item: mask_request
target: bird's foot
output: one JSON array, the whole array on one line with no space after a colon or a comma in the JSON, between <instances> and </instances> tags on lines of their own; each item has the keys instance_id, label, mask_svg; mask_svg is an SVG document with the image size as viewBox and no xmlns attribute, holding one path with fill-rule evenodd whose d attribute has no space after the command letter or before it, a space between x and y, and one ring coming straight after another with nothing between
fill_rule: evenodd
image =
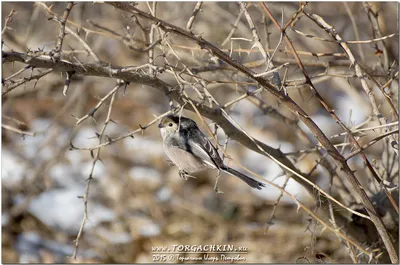
<instances>
[{"instance_id":1,"label":"bird's foot","mask_svg":"<svg viewBox=\"0 0 400 265\"><path fill-rule=\"evenodd\" d=\"M216 179L214 187L214 191L218 194L223 194L224 192L218 188L218 180L220 175L218 175Z\"/></svg>"},{"instance_id":2,"label":"bird's foot","mask_svg":"<svg viewBox=\"0 0 400 265\"><path fill-rule=\"evenodd\" d=\"M214 190L217 194L223 194L225 193L221 190L216 186L215 185Z\"/></svg>"},{"instance_id":3,"label":"bird's foot","mask_svg":"<svg viewBox=\"0 0 400 265\"><path fill-rule=\"evenodd\" d=\"M179 171L179 176L184 179L187 180L189 179L187 178L196 178L196 177L189 175L186 171L182 170Z\"/></svg>"}]
</instances>

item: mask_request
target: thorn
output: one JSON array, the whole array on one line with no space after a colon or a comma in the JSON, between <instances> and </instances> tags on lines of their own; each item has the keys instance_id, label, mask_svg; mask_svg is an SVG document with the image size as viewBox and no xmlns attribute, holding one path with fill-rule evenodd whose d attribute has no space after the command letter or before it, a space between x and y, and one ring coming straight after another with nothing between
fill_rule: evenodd
<instances>
[{"instance_id":1,"label":"thorn","mask_svg":"<svg viewBox=\"0 0 400 265\"><path fill-rule=\"evenodd\" d=\"M372 252L369 256L369 262L367 263L371 263L371 262L373 258Z\"/></svg>"},{"instance_id":2,"label":"thorn","mask_svg":"<svg viewBox=\"0 0 400 265\"><path fill-rule=\"evenodd\" d=\"M96 125L97 123L96 119L92 116L90 116L94 122Z\"/></svg>"},{"instance_id":3,"label":"thorn","mask_svg":"<svg viewBox=\"0 0 400 265\"><path fill-rule=\"evenodd\" d=\"M70 148L69 149L70 151L76 149L78 149L71 143L73 142L69 141Z\"/></svg>"},{"instance_id":4,"label":"thorn","mask_svg":"<svg viewBox=\"0 0 400 265\"><path fill-rule=\"evenodd\" d=\"M109 121L115 124L118 124L118 122L117 122L112 119L109 120Z\"/></svg>"},{"instance_id":5,"label":"thorn","mask_svg":"<svg viewBox=\"0 0 400 265\"><path fill-rule=\"evenodd\" d=\"M297 214L301 208L301 205L299 201L297 200L295 200L295 202L297 205Z\"/></svg>"},{"instance_id":6,"label":"thorn","mask_svg":"<svg viewBox=\"0 0 400 265\"><path fill-rule=\"evenodd\" d=\"M129 85L129 82L125 82L124 90L123 95L127 94L126 93L127 86Z\"/></svg>"},{"instance_id":7,"label":"thorn","mask_svg":"<svg viewBox=\"0 0 400 265\"><path fill-rule=\"evenodd\" d=\"M75 115L71 114L69 114L77 120L78 120L80 119L75 116Z\"/></svg>"}]
</instances>

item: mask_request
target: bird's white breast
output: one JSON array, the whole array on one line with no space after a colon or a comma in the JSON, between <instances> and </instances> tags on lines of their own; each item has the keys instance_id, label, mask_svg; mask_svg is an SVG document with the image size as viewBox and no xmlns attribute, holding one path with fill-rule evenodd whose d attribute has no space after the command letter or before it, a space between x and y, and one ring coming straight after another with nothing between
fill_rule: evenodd
<instances>
[{"instance_id":1,"label":"bird's white breast","mask_svg":"<svg viewBox=\"0 0 400 265\"><path fill-rule=\"evenodd\" d=\"M193 173L206 169L207 167L201 160L188 152L184 150L177 147L172 146L168 147L164 145L164 149L166 153L169 158L180 170L184 170L188 173Z\"/></svg>"}]
</instances>

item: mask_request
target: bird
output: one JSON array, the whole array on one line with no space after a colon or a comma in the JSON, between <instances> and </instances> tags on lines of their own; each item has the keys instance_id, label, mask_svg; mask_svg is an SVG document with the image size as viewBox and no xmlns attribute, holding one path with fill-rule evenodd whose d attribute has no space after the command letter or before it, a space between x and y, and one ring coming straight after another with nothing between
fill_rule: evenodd
<instances>
[{"instance_id":1,"label":"bird","mask_svg":"<svg viewBox=\"0 0 400 265\"><path fill-rule=\"evenodd\" d=\"M198 127L194 120L181 116L177 116L173 114L170 114L162 118L158 126L162 137L164 150L169 159L179 168L179 176L185 179L191 174L210 168L225 172L240 179L253 188L260 190L266 185L236 170L225 165L218 152L211 142ZM217 185L214 190L218 190Z\"/></svg>"}]
</instances>

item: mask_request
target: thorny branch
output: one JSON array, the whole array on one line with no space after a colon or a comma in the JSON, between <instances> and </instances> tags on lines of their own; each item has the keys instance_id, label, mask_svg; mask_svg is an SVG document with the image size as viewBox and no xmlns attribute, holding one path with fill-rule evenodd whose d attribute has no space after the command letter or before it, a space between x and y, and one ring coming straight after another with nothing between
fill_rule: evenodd
<instances>
[{"instance_id":1,"label":"thorny branch","mask_svg":"<svg viewBox=\"0 0 400 265\"><path fill-rule=\"evenodd\" d=\"M201 9L201 7L203 3L202 1L199 1L196 5L193 11L192 15L189 20L186 27L187 30L190 31L192 30L192 27L195 19L197 15Z\"/></svg>"},{"instance_id":2,"label":"thorny branch","mask_svg":"<svg viewBox=\"0 0 400 265\"><path fill-rule=\"evenodd\" d=\"M364 206L371 218L371 220L374 224L382 238L386 247L392 262L397 264L398 260L398 256L384 224L375 209L372 203L359 182L345 160L332 145L329 141L320 143L325 147L325 143L332 147L326 151L334 158L339 167L340 165L347 176L347 180L351 183L352 187L360 198ZM349 132L350 137L357 148L361 149L358 143L343 123L331 109L322 98L317 91L307 73L300 59L296 53L292 43L285 32L281 31L285 38L286 42L292 50L295 57L305 77L307 82L320 103L339 124L345 131ZM265 3L261 4L275 25L281 30L282 30ZM375 171L372 167L363 153L361 153L368 167L379 183L378 178ZM389 198L392 197L388 194Z\"/></svg>"},{"instance_id":3,"label":"thorny branch","mask_svg":"<svg viewBox=\"0 0 400 265\"><path fill-rule=\"evenodd\" d=\"M34 136L36 134L31 132L21 130L17 128L13 127L9 125L2 124L2 128L15 132L21 135L22 136L26 135L30 136Z\"/></svg>"},{"instance_id":4,"label":"thorny branch","mask_svg":"<svg viewBox=\"0 0 400 265\"><path fill-rule=\"evenodd\" d=\"M35 85L39 79L53 72L53 68L52 70L51 68L47 70L31 76L27 78L25 77L15 81L14 80L5 85L4 86L5 91L3 91L2 96L4 97L5 95L21 85L26 83L32 80L36 80L36 81Z\"/></svg>"},{"instance_id":5,"label":"thorny branch","mask_svg":"<svg viewBox=\"0 0 400 265\"><path fill-rule=\"evenodd\" d=\"M117 84L113 89L96 104L96 106L91 109L86 115L81 118L77 119L76 125L74 126L77 126L90 117L94 118L94 115L101 106L110 96L114 96L117 91L121 86L121 84Z\"/></svg>"},{"instance_id":6,"label":"thorny branch","mask_svg":"<svg viewBox=\"0 0 400 265\"><path fill-rule=\"evenodd\" d=\"M65 25L69 15L74 5L74 3L73 2L69 2L67 5L67 6L61 19L58 19L56 16L55 18L59 20L60 26L59 34L57 40L56 46L54 51L54 55L58 60L61 55L60 54L62 50L63 43L65 35Z\"/></svg>"},{"instance_id":7,"label":"thorny branch","mask_svg":"<svg viewBox=\"0 0 400 265\"><path fill-rule=\"evenodd\" d=\"M4 25L2 31L2 36L8 28L8 24L12 21L14 15L18 14L17 13L14 9L13 7L10 12L6 17L4 23Z\"/></svg>"},{"instance_id":8,"label":"thorny branch","mask_svg":"<svg viewBox=\"0 0 400 265\"><path fill-rule=\"evenodd\" d=\"M88 200L91 181L93 180L93 174L96 163L100 160L100 154L101 148L100 148L93 152L96 154L91 153L93 158L92 165L87 182L84 193L83 197L84 209L84 216L77 236L75 240L75 246L73 254L73 259L76 260L77 253L79 245L79 242L82 236L86 222L89 220L88 213ZM108 110L107 116L105 120L102 128L99 134L97 135L99 140L99 144L101 144L105 135L104 133L108 125L111 120L111 114L113 105L115 98L116 93L116 89L120 88L123 84L123 82L117 82L116 87L111 91L113 91Z\"/></svg>"},{"instance_id":9,"label":"thorny branch","mask_svg":"<svg viewBox=\"0 0 400 265\"><path fill-rule=\"evenodd\" d=\"M356 75L360 78L362 86L368 96L372 106L373 112L379 120L382 125L387 123L385 116L384 118L378 108L376 100L369 86L364 77L362 68L356 60L349 48L345 43L340 43L341 46L351 60L355 67ZM313 14L314 15L305 14L320 26L322 27L337 40L341 40L341 38L336 32L334 28L325 22L322 18L317 15ZM360 150L360 154L366 165L373 175L376 181L380 184L382 184L381 178L379 177L366 156L362 150L363 150L352 135L349 135L358 150ZM399 212L398 206L392 196L386 188L382 185L384 190L392 204L397 213ZM398 120L398 115L396 110L389 100L388 102L392 109L393 113L395 113ZM396 139L392 137L394 145L398 145ZM396 154L398 149L394 148Z\"/></svg>"}]
</instances>

